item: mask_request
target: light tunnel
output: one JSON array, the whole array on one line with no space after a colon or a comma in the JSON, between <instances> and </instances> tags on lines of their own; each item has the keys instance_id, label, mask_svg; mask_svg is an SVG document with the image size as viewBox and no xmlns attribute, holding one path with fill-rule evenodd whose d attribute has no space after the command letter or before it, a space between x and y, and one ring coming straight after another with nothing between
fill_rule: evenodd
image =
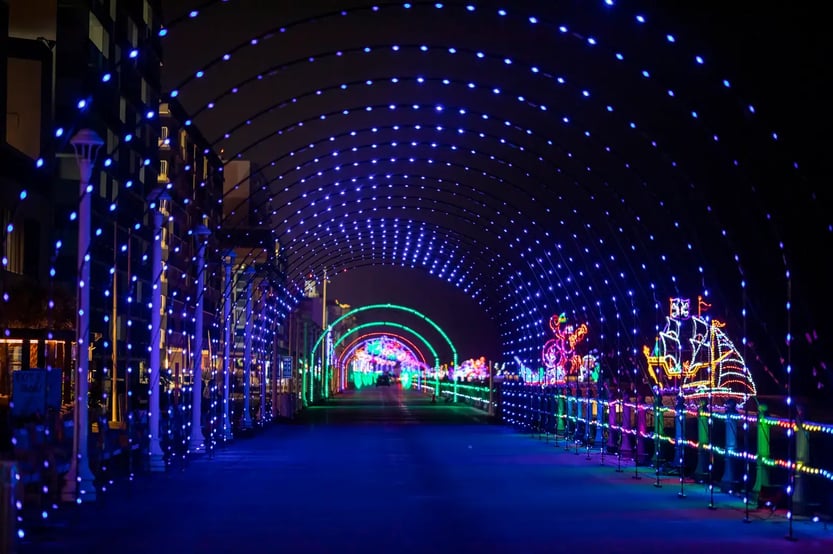
<instances>
[{"instance_id":1,"label":"light tunnel","mask_svg":"<svg viewBox=\"0 0 833 554\"><path fill-rule=\"evenodd\" d=\"M636 382L643 344L652 344L665 319L669 297L705 297L753 362L763 388L780 391L791 386L792 364L802 367L801 386L810 391L831 379L823 342L795 337L830 337L827 316L814 302L822 293L812 258L802 247L809 239L829 247L831 218L802 169L801 154L766 118L766 112L747 97L755 95L728 72L704 37L676 31L660 8L643 11L611 1L584 2L577 6L551 2L442 2L340 3L338 9L317 1L274 7L245 40L207 44L200 63L179 54L203 32L222 21L235 2L206 1L196 10L171 15L160 34L170 51L166 98L183 106L190 119L227 162L242 158L256 163L255 173L227 191L251 190L248 199L262 237L281 244L289 270L280 306L288 311L302 292L304 277L376 265L395 265L436 276L468 294L499 326L503 359L534 366L549 335L547 323L554 312L588 324L594 333L594 345L615 373ZM126 181L139 182L129 167L105 155L101 166ZM244 264L269 244L254 242ZM128 131L118 141L136 140ZM58 141L71 134L62 128Z\"/></svg>"}]
</instances>

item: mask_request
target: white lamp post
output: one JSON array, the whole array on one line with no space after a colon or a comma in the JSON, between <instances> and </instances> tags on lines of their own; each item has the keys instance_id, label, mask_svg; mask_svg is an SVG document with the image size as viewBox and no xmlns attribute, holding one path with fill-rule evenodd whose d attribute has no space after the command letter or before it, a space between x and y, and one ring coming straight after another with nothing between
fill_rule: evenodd
<instances>
[{"instance_id":1,"label":"white lamp post","mask_svg":"<svg viewBox=\"0 0 833 554\"><path fill-rule=\"evenodd\" d=\"M192 424L190 450L194 452L202 452L205 448L205 441L202 431L201 409L202 391L202 361L203 339L204 294L205 286L205 261L206 237L211 233L206 226L199 224L194 230L194 235L197 242L197 300L195 326L195 337L192 386L193 390L192 403Z\"/></svg>"},{"instance_id":2,"label":"white lamp post","mask_svg":"<svg viewBox=\"0 0 833 554\"><path fill-rule=\"evenodd\" d=\"M79 171L78 250L77 260L78 274L76 331L77 363L74 391L74 424L72 457L62 493L63 500L76 501L96 500L96 493L93 475L88 463L88 436L89 432L88 409L89 372L90 276L90 257L89 253L92 185L90 184L93 167L99 148L105 143L92 129L81 129L70 141L74 149Z\"/></svg>"}]
</instances>

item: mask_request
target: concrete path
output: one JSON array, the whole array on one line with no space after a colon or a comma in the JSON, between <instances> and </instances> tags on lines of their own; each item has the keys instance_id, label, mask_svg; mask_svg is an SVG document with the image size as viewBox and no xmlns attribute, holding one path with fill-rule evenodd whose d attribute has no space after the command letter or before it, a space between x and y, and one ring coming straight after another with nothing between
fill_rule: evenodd
<instances>
[{"instance_id":1,"label":"concrete path","mask_svg":"<svg viewBox=\"0 0 833 554\"><path fill-rule=\"evenodd\" d=\"M342 394L325 407L310 408L296 423L272 425L253 437L238 439L211 459L196 459L183 471L141 476L102 495L98 502L61 510L49 529L34 534L17 547L20 554L63 552L131 554L280 552L285 553L558 553L562 552L647 553L833 553L833 530L812 522L794 522L795 541L786 541L787 523L780 515L754 511L746 524L740 500L724 494L715 494L717 510L709 510L703 485L686 485L686 498L678 499L679 479L666 476L657 488L652 474L641 468L642 480L633 479L633 466L617 473L615 457L586 456L500 426L488 424L482 412L468 407L432 403L422 396L390 386Z\"/></svg>"}]
</instances>

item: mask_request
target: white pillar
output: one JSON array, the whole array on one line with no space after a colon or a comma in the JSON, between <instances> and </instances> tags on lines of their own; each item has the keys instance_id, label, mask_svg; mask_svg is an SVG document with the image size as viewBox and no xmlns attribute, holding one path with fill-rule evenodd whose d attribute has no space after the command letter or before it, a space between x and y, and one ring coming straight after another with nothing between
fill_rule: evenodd
<instances>
[{"instance_id":1,"label":"white pillar","mask_svg":"<svg viewBox=\"0 0 833 554\"><path fill-rule=\"evenodd\" d=\"M245 273L247 287L246 298L244 346L244 412L242 425L244 429L251 429L252 425L250 410L251 367L252 347L252 296L253 282L255 271L253 267L249 266Z\"/></svg>"},{"instance_id":2,"label":"white pillar","mask_svg":"<svg viewBox=\"0 0 833 554\"><path fill-rule=\"evenodd\" d=\"M75 380L73 450L70 465L62 492L62 499L70 501L90 501L96 499L96 490L94 484L94 477L90 468L87 455L89 430L88 411L89 370L90 282L90 255L89 257L91 214L91 175L97 151L104 142L93 130L81 129L70 141L74 148L80 175L79 187L80 197L78 216L78 252L77 256L78 278L76 332L77 364Z\"/></svg>"},{"instance_id":3,"label":"white pillar","mask_svg":"<svg viewBox=\"0 0 833 554\"><path fill-rule=\"evenodd\" d=\"M149 355L149 441L150 471L155 472L165 471L164 454L161 446L160 431L160 379L162 371L161 363L162 311L162 275L163 271L162 248L162 238L164 219L161 202L170 200L170 196L163 190L152 201L153 217L154 223L152 251L152 281L151 319Z\"/></svg>"},{"instance_id":4,"label":"white pillar","mask_svg":"<svg viewBox=\"0 0 833 554\"><path fill-rule=\"evenodd\" d=\"M260 383L260 407L259 414L261 427L265 424L266 410L266 395L267 365L268 356L266 347L267 341L267 315L268 287L263 285L262 289L261 300L260 329L259 331L260 341L261 374Z\"/></svg>"},{"instance_id":5,"label":"white pillar","mask_svg":"<svg viewBox=\"0 0 833 554\"><path fill-rule=\"evenodd\" d=\"M193 352L192 403L192 424L190 448L191 452L202 452L205 448L205 439L202 432L202 411L201 406L202 402L202 372L203 326L205 287L205 260L206 238L211 233L205 225L200 224L194 230L195 241L197 242L197 278L195 326L195 338Z\"/></svg>"},{"instance_id":6,"label":"white pillar","mask_svg":"<svg viewBox=\"0 0 833 554\"><path fill-rule=\"evenodd\" d=\"M233 367L230 355L230 346L234 338L233 329L232 312L231 308L234 300L234 285L232 277L232 272L235 256L235 252L231 250L226 254L227 258L224 262L225 270L224 297L224 310L223 314L224 328L224 358L223 381L223 419L224 439L229 441L232 437L232 430L230 418L230 401L229 397L230 377Z\"/></svg>"}]
</instances>

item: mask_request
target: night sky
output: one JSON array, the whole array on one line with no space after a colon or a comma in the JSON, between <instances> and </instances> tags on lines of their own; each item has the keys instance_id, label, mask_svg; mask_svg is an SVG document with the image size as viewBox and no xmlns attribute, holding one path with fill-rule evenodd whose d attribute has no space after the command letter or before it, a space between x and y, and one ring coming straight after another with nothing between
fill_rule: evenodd
<instances>
[{"instance_id":1,"label":"night sky","mask_svg":"<svg viewBox=\"0 0 833 554\"><path fill-rule=\"evenodd\" d=\"M536 359L548 316L562 310L610 331L597 338L600 350L628 349L631 308L644 319L636 343L650 341L651 323L663 317L651 305L673 295L696 296L705 285L720 316L738 331L746 324L762 384L776 391L783 386L786 284L777 241L783 240L792 265L792 332L802 344L793 354L803 365L801 387L808 391L829 385L830 295L817 260L830 255L830 195L825 161L831 145L829 44L817 13L809 7L748 2L631 2L618 1L610 8L603 1L480 3L468 14L463 3L415 3L411 10L383 2L377 15L367 3L316 0L292 2L176 0L162 3L172 32L164 38L163 90L175 90L203 134L228 156L238 152L261 165L273 188L277 231L289 243L291 280L327 265L332 276L329 295L354 306L378 302L403 303L424 312L450 333L462 358L483 355L493 359L516 349L524 359ZM365 205L397 207L392 217L418 220L452 252L457 265L454 285L416 269L399 268L383 250L381 233L357 235L358 223L381 216L354 210L341 241L320 228L312 238L298 233L316 217L293 218L293 209L312 200L302 195L336 179L383 177L382 156L394 151L390 141L428 140L383 129L395 119L404 125L450 125L441 109L464 106L472 113L498 114L512 124L536 130L526 144L492 120L478 123L488 136L463 140L442 171L425 160L453 141L438 133L438 145L420 144L412 172L392 163L391 172L402 182L423 176L471 185L479 193L433 192L418 180L403 190L423 195L420 213L407 201L387 200L382 189L365 189ZM492 99L519 90L602 135L615 146L612 158L582 143L579 136L563 137L546 161L564 170L549 174L533 153L550 152L540 136L557 133L560 122ZM616 103L638 118L637 136L609 125L582 100L559 95L575 81L592 101ZM560 285L548 296L546 283L533 275L511 276L547 247L545 241L563 245L547 279ZM590 56L618 47L645 72L645 80L662 79L655 91L644 92L638 79ZM395 86L387 82L391 77L440 76L502 90L471 93L453 83ZM380 143L379 168L362 151L352 157L344 148L352 144L368 145L371 138L343 139L346 132L377 127L372 139ZM541 86L538 76L513 70L538 64L560 68L571 82ZM471 62L471 52L511 52L499 74ZM380 115L389 103L406 104L437 105L436 113L405 114L401 109ZM216 63L197 79L194 72L256 35L264 44L232 51L230 61ZM557 27L542 31L544 22L565 22L582 40L559 41ZM512 154L483 144L505 132L515 146ZM400 44L403 52L367 55L349 53L368 45L389 48ZM421 44L460 50L431 58L411 47ZM328 136L343 153L339 162L323 159ZM739 252L748 290L742 298L733 253ZM659 137L659 154L641 148L644 137ZM670 87L689 108L678 112L665 90ZM516 14L537 14L536 27L510 18ZM700 73L688 52L701 54L709 71ZM713 84L717 75L731 77L730 93ZM618 224L632 226L634 235L619 237ZM782 235L774 237L762 222L773 221ZM355 115L356 106L375 105L374 112ZM216 100L245 78L252 83ZM632 305L623 299L629 286L638 296ZM640 269L640 256L654 264L654 271ZM338 117L343 108L352 111L350 124ZM645 14L645 25L635 25L632 14ZM705 224L703 213L715 214L718 222ZM494 17L501 6L512 12L505 18ZM351 83L347 94L339 94L338 83ZM671 231L656 221L678 221ZM345 172L335 176L334 164L344 164ZM466 148L477 148L478 156L465 156ZM295 183L289 192L279 193L289 180ZM315 115L328 113L326 128ZM787 170L798 160L801 173ZM401 223L400 233L418 226ZM319 208L332 200L318 196ZM632 275L620 285L618 273ZM738 316L746 302L746 321ZM477 285L465 293L468 279ZM594 308L594 294L604 303Z\"/></svg>"}]
</instances>

